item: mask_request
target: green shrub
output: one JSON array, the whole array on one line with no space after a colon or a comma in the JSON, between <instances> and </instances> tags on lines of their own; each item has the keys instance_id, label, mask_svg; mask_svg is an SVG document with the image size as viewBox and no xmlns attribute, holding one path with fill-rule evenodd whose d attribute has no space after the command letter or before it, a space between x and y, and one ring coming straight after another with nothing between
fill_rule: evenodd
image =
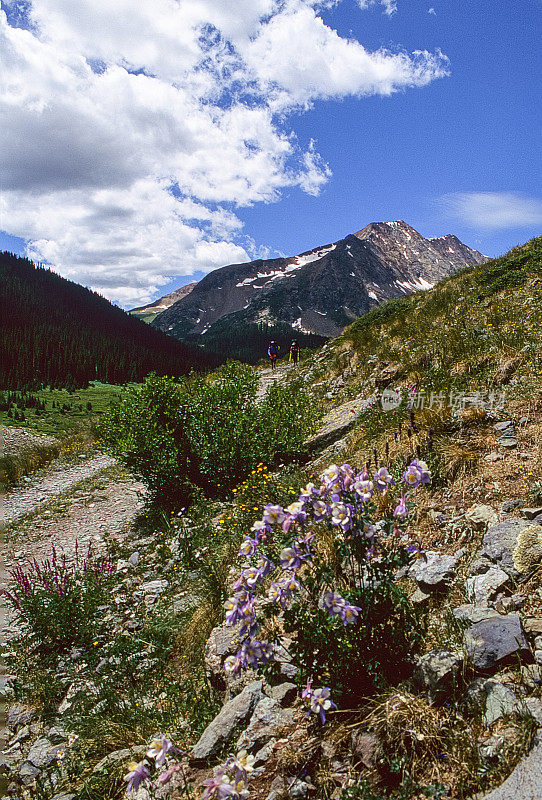
<instances>
[{"instance_id":1,"label":"green shrub","mask_svg":"<svg viewBox=\"0 0 542 800\"><path fill-rule=\"evenodd\" d=\"M168 501L173 500L185 502L201 492L208 496L223 496L259 463L289 458L302 451L305 438L314 428L317 413L303 390L275 384L260 402L257 397L258 379L251 368L230 361L210 379L191 377L181 384L167 378L152 375L142 385L126 389L119 405L107 414L103 427L104 437L109 448L127 467L146 481L155 497Z\"/></svg>"}]
</instances>

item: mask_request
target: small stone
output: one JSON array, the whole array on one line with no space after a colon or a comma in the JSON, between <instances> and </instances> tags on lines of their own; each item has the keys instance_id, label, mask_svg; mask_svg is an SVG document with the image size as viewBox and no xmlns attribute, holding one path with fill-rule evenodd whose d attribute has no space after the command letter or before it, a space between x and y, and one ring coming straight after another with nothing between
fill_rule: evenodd
<instances>
[{"instance_id":1,"label":"small stone","mask_svg":"<svg viewBox=\"0 0 542 800\"><path fill-rule=\"evenodd\" d=\"M492 507L487 505L477 505L468 509L465 514L466 519L470 521L474 529L481 530L498 522L498 515Z\"/></svg>"},{"instance_id":2,"label":"small stone","mask_svg":"<svg viewBox=\"0 0 542 800\"><path fill-rule=\"evenodd\" d=\"M63 747L56 745L57 746L52 745L52 742L45 738L40 738L33 743L27 755L27 760L36 767L41 769L49 765L55 760L58 753Z\"/></svg>"},{"instance_id":3,"label":"small stone","mask_svg":"<svg viewBox=\"0 0 542 800\"><path fill-rule=\"evenodd\" d=\"M514 714L518 709L518 703L516 695L509 689L497 681L489 680L485 682L486 700L484 719L484 724L488 727L500 718Z\"/></svg>"},{"instance_id":4,"label":"small stone","mask_svg":"<svg viewBox=\"0 0 542 800\"><path fill-rule=\"evenodd\" d=\"M418 587L415 591L410 598L410 602L415 605L420 605L427 601L431 597L431 593L424 592L423 590Z\"/></svg>"},{"instance_id":5,"label":"small stone","mask_svg":"<svg viewBox=\"0 0 542 800\"><path fill-rule=\"evenodd\" d=\"M456 619L474 624L487 619L499 617L499 613L494 608L481 607L470 604L462 604L452 610L453 615Z\"/></svg>"},{"instance_id":6,"label":"small stone","mask_svg":"<svg viewBox=\"0 0 542 800\"><path fill-rule=\"evenodd\" d=\"M517 439L513 435L511 436L504 435L498 439L497 438L497 443L503 447L509 448L513 448L517 446Z\"/></svg>"},{"instance_id":7,"label":"small stone","mask_svg":"<svg viewBox=\"0 0 542 800\"><path fill-rule=\"evenodd\" d=\"M542 683L542 668L536 664L521 665L520 670L523 682L528 688L532 689L539 688Z\"/></svg>"},{"instance_id":8,"label":"small stone","mask_svg":"<svg viewBox=\"0 0 542 800\"><path fill-rule=\"evenodd\" d=\"M515 499L509 500L504 502L501 507L501 511L504 513L511 513L522 505L522 499ZM518 457L522 456L518 453Z\"/></svg>"},{"instance_id":9,"label":"small stone","mask_svg":"<svg viewBox=\"0 0 542 800\"><path fill-rule=\"evenodd\" d=\"M525 617L522 624L525 631L528 635L535 636L542 635L542 617Z\"/></svg>"},{"instance_id":10,"label":"small stone","mask_svg":"<svg viewBox=\"0 0 542 800\"><path fill-rule=\"evenodd\" d=\"M488 557L480 556L473 559L469 566L468 572L470 576L480 575L487 572L493 564Z\"/></svg>"},{"instance_id":11,"label":"small stone","mask_svg":"<svg viewBox=\"0 0 542 800\"><path fill-rule=\"evenodd\" d=\"M417 560L409 570L408 575L419 584L422 591L432 591L443 586L453 578L457 563L457 559L450 555L442 555L436 552L427 551L425 556Z\"/></svg>"},{"instance_id":12,"label":"small stone","mask_svg":"<svg viewBox=\"0 0 542 800\"><path fill-rule=\"evenodd\" d=\"M278 702L282 707L286 707L292 704L297 697L297 685L289 682L285 682L276 686L270 687L267 691L268 696Z\"/></svg>"},{"instance_id":13,"label":"small stone","mask_svg":"<svg viewBox=\"0 0 542 800\"><path fill-rule=\"evenodd\" d=\"M484 457L484 461L485 460L489 462L496 462L501 460L505 460L503 454L495 452L492 452Z\"/></svg>"},{"instance_id":14,"label":"small stone","mask_svg":"<svg viewBox=\"0 0 542 800\"><path fill-rule=\"evenodd\" d=\"M133 566L137 566L140 560L140 555L138 551L134 552L130 555L128 560Z\"/></svg>"},{"instance_id":15,"label":"small stone","mask_svg":"<svg viewBox=\"0 0 542 800\"><path fill-rule=\"evenodd\" d=\"M495 431L502 432L508 429L513 428L513 422L510 420L506 421L504 421L496 423L493 427Z\"/></svg>"},{"instance_id":16,"label":"small stone","mask_svg":"<svg viewBox=\"0 0 542 800\"><path fill-rule=\"evenodd\" d=\"M534 655L535 663L540 666L542 666L542 650L535 650Z\"/></svg>"},{"instance_id":17,"label":"small stone","mask_svg":"<svg viewBox=\"0 0 542 800\"><path fill-rule=\"evenodd\" d=\"M290 663L282 663L280 666L280 674L284 677L290 679L288 680L293 680L297 676L299 669L294 665Z\"/></svg>"},{"instance_id":18,"label":"small stone","mask_svg":"<svg viewBox=\"0 0 542 800\"><path fill-rule=\"evenodd\" d=\"M438 699L442 699L451 691L460 666L462 662L462 656L458 653L454 653L444 649L438 649L429 652L417 659L413 677L416 683L427 692L429 702L433 703Z\"/></svg>"},{"instance_id":19,"label":"small stone","mask_svg":"<svg viewBox=\"0 0 542 800\"><path fill-rule=\"evenodd\" d=\"M67 740L68 735L66 731L62 727L57 725L50 728L47 732L47 736L52 744L58 744Z\"/></svg>"},{"instance_id":20,"label":"small stone","mask_svg":"<svg viewBox=\"0 0 542 800\"><path fill-rule=\"evenodd\" d=\"M508 574L498 567L492 566L488 571L483 574L468 578L466 581L466 595L468 600L478 605L486 606L491 598L494 597L498 590L506 584L510 579Z\"/></svg>"},{"instance_id":21,"label":"small stone","mask_svg":"<svg viewBox=\"0 0 542 800\"><path fill-rule=\"evenodd\" d=\"M19 766L19 777L23 786L28 786L32 784L40 774L41 770L29 762L25 761Z\"/></svg>"},{"instance_id":22,"label":"small stone","mask_svg":"<svg viewBox=\"0 0 542 800\"><path fill-rule=\"evenodd\" d=\"M522 630L520 620L517 614L489 618L473 624L464 634L464 641L467 653L475 668L482 670L488 670L513 655L522 656L529 655L528 645Z\"/></svg>"},{"instance_id":23,"label":"small stone","mask_svg":"<svg viewBox=\"0 0 542 800\"><path fill-rule=\"evenodd\" d=\"M528 460L533 458L532 454L527 452L520 452L522 453L518 453L517 456L518 458L524 460Z\"/></svg>"},{"instance_id":24,"label":"small stone","mask_svg":"<svg viewBox=\"0 0 542 800\"><path fill-rule=\"evenodd\" d=\"M515 611L517 607L512 597L501 597L493 603L494 608L500 614L507 614Z\"/></svg>"},{"instance_id":25,"label":"small stone","mask_svg":"<svg viewBox=\"0 0 542 800\"><path fill-rule=\"evenodd\" d=\"M380 749L380 745L379 741L375 735L371 733L360 731L354 731L352 735L352 753L355 765L360 765L368 769L372 769L376 764L377 757Z\"/></svg>"},{"instance_id":26,"label":"small stone","mask_svg":"<svg viewBox=\"0 0 542 800\"><path fill-rule=\"evenodd\" d=\"M521 704L521 709L535 720L539 727L542 727L542 699L538 697L528 697L523 700Z\"/></svg>"},{"instance_id":27,"label":"small stone","mask_svg":"<svg viewBox=\"0 0 542 800\"><path fill-rule=\"evenodd\" d=\"M537 507L525 508L521 508L521 514L525 519L529 520L533 520L542 514L542 506Z\"/></svg>"}]
</instances>

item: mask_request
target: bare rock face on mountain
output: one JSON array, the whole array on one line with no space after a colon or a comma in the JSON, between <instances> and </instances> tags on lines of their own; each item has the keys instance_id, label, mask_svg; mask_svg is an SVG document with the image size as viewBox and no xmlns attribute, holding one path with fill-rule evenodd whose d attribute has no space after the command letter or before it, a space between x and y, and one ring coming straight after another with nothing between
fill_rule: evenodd
<instances>
[{"instance_id":1,"label":"bare rock face on mountain","mask_svg":"<svg viewBox=\"0 0 542 800\"><path fill-rule=\"evenodd\" d=\"M338 335L346 325L384 300L405 296L413 291L432 287L436 282L466 265L483 263L487 258L450 235L434 239L427 239L403 221L370 224L358 232L338 241L292 257L261 260L227 266L210 273L186 296L158 315L152 324L166 332L180 338L206 334L210 337L222 329L226 319L235 325L265 322L272 324L286 323L295 331L329 337Z\"/></svg>"},{"instance_id":2,"label":"bare rock face on mountain","mask_svg":"<svg viewBox=\"0 0 542 800\"><path fill-rule=\"evenodd\" d=\"M162 312L167 309L179 300L187 296L194 288L198 282L192 282L160 298L148 305L131 309L129 313L145 321L149 322Z\"/></svg>"}]
</instances>

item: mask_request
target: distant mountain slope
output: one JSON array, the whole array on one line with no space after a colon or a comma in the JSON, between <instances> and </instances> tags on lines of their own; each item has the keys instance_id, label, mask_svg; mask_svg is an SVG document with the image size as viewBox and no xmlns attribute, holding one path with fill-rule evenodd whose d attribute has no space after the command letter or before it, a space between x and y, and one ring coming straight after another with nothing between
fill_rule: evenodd
<instances>
[{"instance_id":1,"label":"distant mountain slope","mask_svg":"<svg viewBox=\"0 0 542 800\"><path fill-rule=\"evenodd\" d=\"M5 252L0 254L0 388L28 387L43 384L55 386L81 386L94 379L115 383L140 380L151 371L175 376L216 363L216 359L207 355L198 348L179 342L132 317L97 294L23 258Z\"/></svg>"},{"instance_id":2,"label":"distant mountain slope","mask_svg":"<svg viewBox=\"0 0 542 800\"><path fill-rule=\"evenodd\" d=\"M147 323L153 321L157 315L168 308L176 302L190 293L198 283L192 282L160 298L148 305L131 309L128 313Z\"/></svg>"},{"instance_id":3,"label":"distant mountain slope","mask_svg":"<svg viewBox=\"0 0 542 800\"><path fill-rule=\"evenodd\" d=\"M451 235L434 239L426 239L403 221L370 224L365 228L340 240L293 257L262 260L227 266L212 272L199 282L192 292L158 315L152 325L179 338L206 336L206 348L213 349L213 340L223 338L225 327L232 329L261 324L290 326L291 335L306 334L328 337L337 336L346 325L386 299L401 297L418 289L430 288L438 281L468 264L478 264L488 260L481 253L468 247Z\"/></svg>"}]
</instances>

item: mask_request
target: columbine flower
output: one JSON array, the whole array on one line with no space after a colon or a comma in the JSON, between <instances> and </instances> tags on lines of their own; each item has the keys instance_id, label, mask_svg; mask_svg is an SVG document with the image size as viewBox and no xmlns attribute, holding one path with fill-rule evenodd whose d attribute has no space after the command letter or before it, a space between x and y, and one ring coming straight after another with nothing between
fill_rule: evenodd
<instances>
[{"instance_id":1,"label":"columbine flower","mask_svg":"<svg viewBox=\"0 0 542 800\"><path fill-rule=\"evenodd\" d=\"M333 616L338 615L344 625L353 624L357 621L357 618L360 608L352 605L345 599L337 593L333 592L326 592L323 596L323 607Z\"/></svg>"},{"instance_id":2,"label":"columbine flower","mask_svg":"<svg viewBox=\"0 0 542 800\"><path fill-rule=\"evenodd\" d=\"M241 774L235 776L238 782L242 779L246 780L248 773L252 772L254 768L255 756L253 755L249 755L246 750L241 750L235 757L231 757L227 760L226 765L229 768L233 768L236 772Z\"/></svg>"},{"instance_id":3,"label":"columbine flower","mask_svg":"<svg viewBox=\"0 0 542 800\"><path fill-rule=\"evenodd\" d=\"M150 776L150 772L148 767L143 761L138 764L134 763L130 763L128 767L130 771L124 778L127 783L126 793L129 793L136 790L148 780Z\"/></svg>"},{"instance_id":4,"label":"columbine flower","mask_svg":"<svg viewBox=\"0 0 542 800\"><path fill-rule=\"evenodd\" d=\"M349 464L345 463L340 467L340 472L342 480L342 484L345 491L348 491L352 485L354 481L354 473L352 468Z\"/></svg>"},{"instance_id":5,"label":"columbine flower","mask_svg":"<svg viewBox=\"0 0 542 800\"><path fill-rule=\"evenodd\" d=\"M408 514L408 509L406 505L406 499L404 495L401 495L400 499L398 504L394 510L394 516L402 517L406 517Z\"/></svg>"},{"instance_id":6,"label":"columbine flower","mask_svg":"<svg viewBox=\"0 0 542 800\"><path fill-rule=\"evenodd\" d=\"M161 739L155 740L151 743L149 750L147 752L147 756L154 759L157 767L163 766L167 753L172 749L174 749L172 742L165 737Z\"/></svg>"},{"instance_id":7,"label":"columbine flower","mask_svg":"<svg viewBox=\"0 0 542 800\"><path fill-rule=\"evenodd\" d=\"M340 479L340 472L339 467L335 464L333 464L324 471L320 477L322 481L327 489L335 488L338 486Z\"/></svg>"},{"instance_id":8,"label":"columbine flower","mask_svg":"<svg viewBox=\"0 0 542 800\"><path fill-rule=\"evenodd\" d=\"M264 509L263 522L269 525L279 525L284 521L285 517L284 509L279 505L267 504Z\"/></svg>"},{"instance_id":9,"label":"columbine flower","mask_svg":"<svg viewBox=\"0 0 542 800\"><path fill-rule=\"evenodd\" d=\"M233 780L231 776L227 775L223 768L220 767L215 770L214 776L204 781L203 784L206 788L203 793L201 800L208 800L208 798L214 798L218 800L237 794L236 788L233 784Z\"/></svg>"},{"instance_id":10,"label":"columbine flower","mask_svg":"<svg viewBox=\"0 0 542 800\"><path fill-rule=\"evenodd\" d=\"M344 598L337 593L333 592L326 592L323 596L322 600L324 608L332 615L338 614L341 607L345 602Z\"/></svg>"},{"instance_id":11,"label":"columbine flower","mask_svg":"<svg viewBox=\"0 0 542 800\"><path fill-rule=\"evenodd\" d=\"M337 502L333 502L331 506L331 522L333 525L340 526L343 531L348 531L352 524L351 514L352 516L352 507L348 504Z\"/></svg>"},{"instance_id":12,"label":"columbine flower","mask_svg":"<svg viewBox=\"0 0 542 800\"><path fill-rule=\"evenodd\" d=\"M251 526L251 530L254 534L254 539L259 543L266 540L267 536L270 531L270 527L266 523L264 520L258 520Z\"/></svg>"},{"instance_id":13,"label":"columbine flower","mask_svg":"<svg viewBox=\"0 0 542 800\"><path fill-rule=\"evenodd\" d=\"M314 483L310 482L306 486L305 488L300 490L299 499L300 502L305 502L315 496L319 496L319 491L316 487Z\"/></svg>"},{"instance_id":14,"label":"columbine flower","mask_svg":"<svg viewBox=\"0 0 542 800\"><path fill-rule=\"evenodd\" d=\"M307 519L307 515L304 509L304 503L300 501L296 501L286 508L287 515L282 523L283 532L287 533L294 522L304 523Z\"/></svg>"},{"instance_id":15,"label":"columbine flower","mask_svg":"<svg viewBox=\"0 0 542 800\"><path fill-rule=\"evenodd\" d=\"M240 558L244 556L248 557L252 556L256 553L257 547L259 543L256 539L253 539L247 536L241 545L238 554Z\"/></svg>"},{"instance_id":16,"label":"columbine flower","mask_svg":"<svg viewBox=\"0 0 542 800\"><path fill-rule=\"evenodd\" d=\"M354 484L354 490L361 500L361 501L365 503L370 501L374 492L374 487L373 482L369 480L367 473L364 473L357 478Z\"/></svg>"},{"instance_id":17,"label":"columbine flower","mask_svg":"<svg viewBox=\"0 0 542 800\"><path fill-rule=\"evenodd\" d=\"M230 674L235 675L239 673L243 669L245 665L241 658L240 659L239 654L234 656L232 655L227 657L224 662L223 666L224 670Z\"/></svg>"},{"instance_id":18,"label":"columbine flower","mask_svg":"<svg viewBox=\"0 0 542 800\"><path fill-rule=\"evenodd\" d=\"M330 687L325 687L318 689L311 689L311 680L308 680L306 688L302 693L302 697L310 706L310 711L318 715L322 724L324 724L326 719L325 712L338 707L329 699L330 691Z\"/></svg>"},{"instance_id":19,"label":"columbine flower","mask_svg":"<svg viewBox=\"0 0 542 800\"><path fill-rule=\"evenodd\" d=\"M329 507L324 501L320 500L316 500L313 504L313 508L314 518L316 522L319 522L326 518L329 514Z\"/></svg>"},{"instance_id":20,"label":"columbine flower","mask_svg":"<svg viewBox=\"0 0 542 800\"><path fill-rule=\"evenodd\" d=\"M267 556L263 555L263 554L259 556L257 563L257 568L261 576L264 577L268 575L275 567L275 565Z\"/></svg>"},{"instance_id":21,"label":"columbine flower","mask_svg":"<svg viewBox=\"0 0 542 800\"><path fill-rule=\"evenodd\" d=\"M247 666L256 667L260 664L265 664L272 658L272 648L269 644L256 639L249 640L244 642L237 656L242 663Z\"/></svg>"},{"instance_id":22,"label":"columbine flower","mask_svg":"<svg viewBox=\"0 0 542 800\"><path fill-rule=\"evenodd\" d=\"M242 571L241 576L244 581L249 588L253 588L261 581L263 577L260 571L257 567L248 567Z\"/></svg>"},{"instance_id":23,"label":"columbine flower","mask_svg":"<svg viewBox=\"0 0 542 800\"><path fill-rule=\"evenodd\" d=\"M386 467L382 467L374 473L374 482L376 486L379 490L383 492L387 489L389 485L394 485L395 481L389 473Z\"/></svg>"},{"instance_id":24,"label":"columbine flower","mask_svg":"<svg viewBox=\"0 0 542 800\"><path fill-rule=\"evenodd\" d=\"M403 481L411 488L416 488L421 484L426 484L430 482L430 473L427 464L423 461L414 459L408 466L402 477Z\"/></svg>"},{"instance_id":25,"label":"columbine flower","mask_svg":"<svg viewBox=\"0 0 542 800\"><path fill-rule=\"evenodd\" d=\"M295 544L293 547L285 548L281 551L280 562L281 567L286 570L295 570L299 569L303 562L305 560L311 556L307 553L303 554Z\"/></svg>"},{"instance_id":26,"label":"columbine flower","mask_svg":"<svg viewBox=\"0 0 542 800\"><path fill-rule=\"evenodd\" d=\"M344 604L339 610L338 615L342 622L345 627L348 624L356 624L358 615L361 609L359 607L351 605L346 600Z\"/></svg>"},{"instance_id":27,"label":"columbine flower","mask_svg":"<svg viewBox=\"0 0 542 800\"><path fill-rule=\"evenodd\" d=\"M244 591L238 592L224 603L224 607L226 611L225 620L226 624L233 626L241 619L242 619L246 612L245 610L247 605L251 605L252 598L246 590Z\"/></svg>"}]
</instances>

